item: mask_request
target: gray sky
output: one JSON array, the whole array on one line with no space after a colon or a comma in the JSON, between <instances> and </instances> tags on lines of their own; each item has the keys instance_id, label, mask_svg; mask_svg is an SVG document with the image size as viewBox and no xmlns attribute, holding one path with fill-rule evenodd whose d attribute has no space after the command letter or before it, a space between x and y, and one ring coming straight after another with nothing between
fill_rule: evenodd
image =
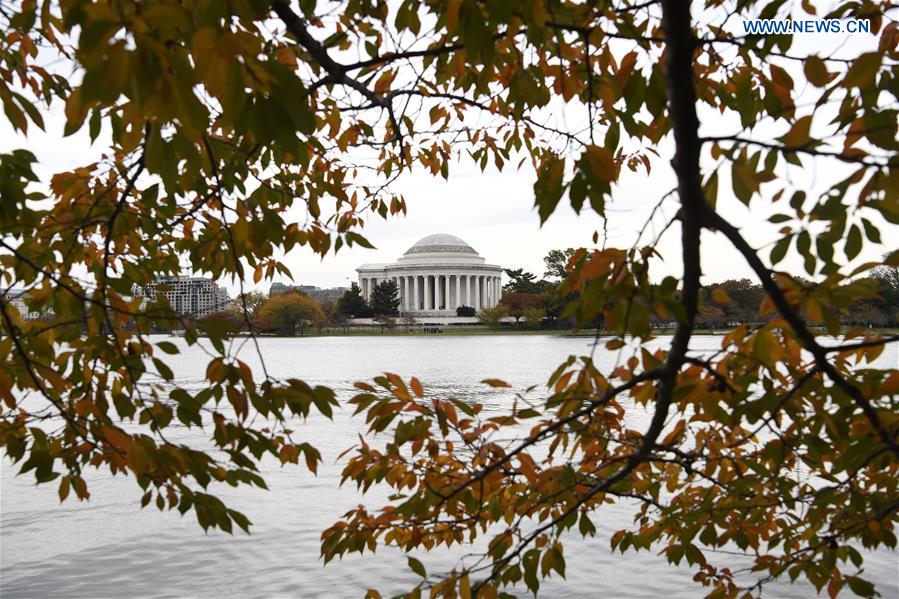
<instances>
[{"instance_id":1,"label":"gray sky","mask_svg":"<svg viewBox=\"0 0 899 599\"><path fill-rule=\"evenodd\" d=\"M489 262L507 268L523 268L542 276L544 255L553 248L591 246L593 232L602 229L602 221L589 208L578 217L562 200L556 213L541 228L533 203L533 173L528 166L519 172L509 165L502 174L490 168L484 173L469 163L454 165L448 182L419 170L403 174L394 187L407 199L408 215L384 220L377 216L370 217L363 233L378 249L372 250L357 247L330 254L323 260L304 248L295 249L284 258L297 283L324 287L348 285L355 277L355 268L365 262L392 262L417 240L432 233L450 233L463 238ZM649 177L642 169L635 174L622 169L623 176L608 207L608 246L630 247L638 230L661 196L676 184L670 164L670 142L662 146ZM45 111L49 134L34 129L27 138L14 132L5 118L0 119L0 152L26 147L37 155L40 165L38 175L46 182L52 174L98 159L103 148L99 140L92 148L85 130L62 140L62 106L57 104ZM725 217L742 226L744 234L755 247L763 247L778 238L777 228L764 220L778 209L765 199L754 199L750 211L732 195L729 178L721 173L718 207ZM706 231L703 238L704 282L752 276L744 261L721 236ZM819 37L799 36L795 48L811 52L823 47L840 48L842 56L854 55L874 40L833 34ZM830 160L818 162L802 159L809 167L798 183L813 196L833 182L832 175L846 169ZM658 247L665 261L656 263L654 275L681 275L679 233L676 226L670 229ZM898 245L899 227L881 223L885 247L868 244L856 263L876 258ZM727 121L713 113L701 113L703 131L709 134L737 133L739 126L731 116ZM777 268L804 275L801 259L793 252ZM783 133L787 125L781 124L752 134L756 139L770 139ZM799 64L791 71L800 88L804 83ZM826 125L827 118L816 114L815 127ZM665 213L671 215L676 208L670 202ZM269 283L265 281L254 287L267 290ZM225 281L232 294L238 286ZM564 122L567 115L555 117Z\"/></svg>"}]
</instances>

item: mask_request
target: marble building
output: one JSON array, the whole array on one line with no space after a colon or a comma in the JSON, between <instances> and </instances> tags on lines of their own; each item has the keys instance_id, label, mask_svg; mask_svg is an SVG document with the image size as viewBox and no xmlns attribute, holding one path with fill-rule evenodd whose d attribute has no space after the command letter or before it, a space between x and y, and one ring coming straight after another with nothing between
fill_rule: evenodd
<instances>
[{"instance_id":1,"label":"marble building","mask_svg":"<svg viewBox=\"0 0 899 599\"><path fill-rule=\"evenodd\" d=\"M503 270L500 266L487 263L471 246L456 236L445 234L434 234L423 238L411 247L394 263L365 264L356 269L362 294L368 299L374 286L381 281L391 279L395 281L399 290L401 313L416 316L455 316L456 308L462 305L473 307L478 310L496 306L502 294L501 277Z\"/></svg>"}]
</instances>

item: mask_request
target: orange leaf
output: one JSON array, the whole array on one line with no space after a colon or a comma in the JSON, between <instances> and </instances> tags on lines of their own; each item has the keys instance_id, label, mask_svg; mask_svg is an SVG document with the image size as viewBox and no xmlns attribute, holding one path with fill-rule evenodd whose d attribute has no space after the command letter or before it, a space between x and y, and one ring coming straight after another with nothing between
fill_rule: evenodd
<instances>
[{"instance_id":1,"label":"orange leaf","mask_svg":"<svg viewBox=\"0 0 899 599\"><path fill-rule=\"evenodd\" d=\"M881 391L886 395L894 395L899 393L899 372L893 371L884 381L881 386Z\"/></svg>"},{"instance_id":2,"label":"orange leaf","mask_svg":"<svg viewBox=\"0 0 899 599\"><path fill-rule=\"evenodd\" d=\"M126 452L131 442L131 437L116 427L108 425L103 425L101 429L104 437L113 447L123 452Z\"/></svg>"},{"instance_id":3,"label":"orange leaf","mask_svg":"<svg viewBox=\"0 0 899 599\"><path fill-rule=\"evenodd\" d=\"M512 387L507 383L499 379L488 378L481 381L482 383L495 388L507 388Z\"/></svg>"},{"instance_id":4,"label":"orange leaf","mask_svg":"<svg viewBox=\"0 0 899 599\"><path fill-rule=\"evenodd\" d=\"M801 147L807 144L810 140L810 128L812 120L812 115L806 115L796 120L788 133L782 138L785 145L789 147Z\"/></svg>"},{"instance_id":5,"label":"orange leaf","mask_svg":"<svg viewBox=\"0 0 899 599\"><path fill-rule=\"evenodd\" d=\"M586 154L593 174L603 181L610 182L617 180L618 176L618 169L615 163L611 152L607 149L600 146L593 145L587 147Z\"/></svg>"},{"instance_id":6,"label":"orange leaf","mask_svg":"<svg viewBox=\"0 0 899 599\"><path fill-rule=\"evenodd\" d=\"M381 75L375 84L374 89L375 93L382 93L388 91L390 88L390 86L396 75L396 71L387 71Z\"/></svg>"}]
</instances>

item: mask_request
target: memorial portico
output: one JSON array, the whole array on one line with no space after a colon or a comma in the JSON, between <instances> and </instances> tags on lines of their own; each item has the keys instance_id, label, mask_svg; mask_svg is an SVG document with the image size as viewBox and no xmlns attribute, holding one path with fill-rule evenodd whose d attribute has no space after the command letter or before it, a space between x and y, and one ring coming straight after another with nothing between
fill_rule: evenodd
<instances>
[{"instance_id":1,"label":"memorial portico","mask_svg":"<svg viewBox=\"0 0 899 599\"><path fill-rule=\"evenodd\" d=\"M394 280L399 290L400 312L416 316L438 316L455 315L458 306L470 306L478 310L496 306L502 294L502 267L487 263L473 248L460 238L445 234L436 234L425 237L412 246L396 263L366 264L356 269L363 296L368 300L375 285L385 280Z\"/></svg>"}]
</instances>

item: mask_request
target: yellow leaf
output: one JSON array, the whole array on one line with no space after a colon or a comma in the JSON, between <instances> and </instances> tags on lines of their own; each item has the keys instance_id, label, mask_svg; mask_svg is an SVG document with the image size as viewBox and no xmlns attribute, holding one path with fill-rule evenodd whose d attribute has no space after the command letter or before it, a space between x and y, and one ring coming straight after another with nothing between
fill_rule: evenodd
<instances>
[{"instance_id":1,"label":"yellow leaf","mask_svg":"<svg viewBox=\"0 0 899 599\"><path fill-rule=\"evenodd\" d=\"M712 298L715 303L722 304L728 304L732 301L728 293L724 289L718 288L714 288L712 291Z\"/></svg>"},{"instance_id":2,"label":"yellow leaf","mask_svg":"<svg viewBox=\"0 0 899 599\"><path fill-rule=\"evenodd\" d=\"M460 579L459 586L459 591L461 599L471 599L471 594L470 581L468 573L464 573Z\"/></svg>"}]
</instances>

